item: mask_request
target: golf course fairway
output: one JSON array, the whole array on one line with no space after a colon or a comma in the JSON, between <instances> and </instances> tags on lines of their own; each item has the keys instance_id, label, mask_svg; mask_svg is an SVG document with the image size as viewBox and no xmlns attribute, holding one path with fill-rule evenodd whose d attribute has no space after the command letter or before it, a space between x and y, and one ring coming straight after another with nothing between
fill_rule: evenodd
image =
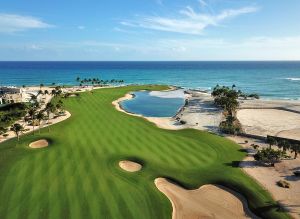
<instances>
[{"instance_id":1,"label":"golf course fairway","mask_svg":"<svg viewBox=\"0 0 300 219\"><path fill-rule=\"evenodd\" d=\"M64 100L64 107L71 113L71 117L65 121L51 126L50 132L47 128L42 129L40 133L22 135L19 143L15 138L0 144L0 219L25 219L94 218L136 219L171 218L172 214L172 207L169 199L156 188L154 180L159 177L163 177L173 181L185 188L194 189L205 184L215 184L222 185L240 193L247 199L250 209L257 215L264 218L290 218L286 213L279 211L278 206L267 192L239 168L232 165L245 157L246 153L236 144L225 138L205 132L189 129L177 131L165 130L159 128L142 118L128 115L118 111L113 107L112 102L131 91L150 89L151 90L160 90L168 88L164 86L126 86L128 87L100 89L81 94L80 97L73 97ZM143 167L140 171L132 173L122 170L117 163L122 160L129 160L139 162ZM45 138L49 143L48 147L37 149L28 148L29 143Z\"/></svg>"}]
</instances>

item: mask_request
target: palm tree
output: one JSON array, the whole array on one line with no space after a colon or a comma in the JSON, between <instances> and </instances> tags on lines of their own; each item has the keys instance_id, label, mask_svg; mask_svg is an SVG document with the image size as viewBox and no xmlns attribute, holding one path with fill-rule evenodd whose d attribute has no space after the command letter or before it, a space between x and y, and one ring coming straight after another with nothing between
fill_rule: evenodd
<instances>
[{"instance_id":1,"label":"palm tree","mask_svg":"<svg viewBox=\"0 0 300 219\"><path fill-rule=\"evenodd\" d=\"M278 147L283 149L281 150L284 151L284 152L291 147L290 143L286 140L282 140L278 142Z\"/></svg>"},{"instance_id":2,"label":"palm tree","mask_svg":"<svg viewBox=\"0 0 300 219\"><path fill-rule=\"evenodd\" d=\"M55 107L56 107L57 110L61 111L63 106L63 101L61 100L59 100Z\"/></svg>"},{"instance_id":3,"label":"palm tree","mask_svg":"<svg viewBox=\"0 0 300 219\"><path fill-rule=\"evenodd\" d=\"M37 100L39 93L37 95L33 94L29 94L30 96L30 102L34 103L34 104L38 102Z\"/></svg>"},{"instance_id":4,"label":"palm tree","mask_svg":"<svg viewBox=\"0 0 300 219\"><path fill-rule=\"evenodd\" d=\"M24 130L23 126L18 123L13 124L10 129L10 130L14 132L16 136L18 141L19 141L19 139L20 133L24 131Z\"/></svg>"},{"instance_id":5,"label":"palm tree","mask_svg":"<svg viewBox=\"0 0 300 219\"><path fill-rule=\"evenodd\" d=\"M272 145L276 145L277 144L277 140L273 137L271 136L267 136L267 142L269 145L270 150Z\"/></svg>"},{"instance_id":6,"label":"palm tree","mask_svg":"<svg viewBox=\"0 0 300 219\"><path fill-rule=\"evenodd\" d=\"M298 154L299 152L300 154L300 144L292 144L291 147L291 151L294 152L294 159L296 159Z\"/></svg>"},{"instance_id":7,"label":"palm tree","mask_svg":"<svg viewBox=\"0 0 300 219\"><path fill-rule=\"evenodd\" d=\"M50 113L54 113L56 110L56 108L54 104L50 102L46 104L45 110L47 114L48 118L48 123L49 123L50 119ZM49 124L48 125L48 129L50 132L50 128Z\"/></svg>"},{"instance_id":8,"label":"palm tree","mask_svg":"<svg viewBox=\"0 0 300 219\"><path fill-rule=\"evenodd\" d=\"M43 86L44 88L44 84L41 83L40 86L40 90Z\"/></svg>"},{"instance_id":9,"label":"palm tree","mask_svg":"<svg viewBox=\"0 0 300 219\"><path fill-rule=\"evenodd\" d=\"M39 95L43 95L44 94L42 90L39 90L37 94L37 97Z\"/></svg>"},{"instance_id":10,"label":"palm tree","mask_svg":"<svg viewBox=\"0 0 300 219\"><path fill-rule=\"evenodd\" d=\"M32 123L33 131L33 135L34 133L34 127L35 123L34 125L34 119L36 112L36 108L35 107L31 107L28 111L28 113L31 119Z\"/></svg>"},{"instance_id":11,"label":"palm tree","mask_svg":"<svg viewBox=\"0 0 300 219\"><path fill-rule=\"evenodd\" d=\"M43 111L39 111L37 115L36 114L36 118L38 121L39 128L39 132L40 134L41 125L41 121L44 120L44 115Z\"/></svg>"},{"instance_id":12,"label":"palm tree","mask_svg":"<svg viewBox=\"0 0 300 219\"><path fill-rule=\"evenodd\" d=\"M51 92L52 97L53 96L56 96L56 90L54 88Z\"/></svg>"}]
</instances>

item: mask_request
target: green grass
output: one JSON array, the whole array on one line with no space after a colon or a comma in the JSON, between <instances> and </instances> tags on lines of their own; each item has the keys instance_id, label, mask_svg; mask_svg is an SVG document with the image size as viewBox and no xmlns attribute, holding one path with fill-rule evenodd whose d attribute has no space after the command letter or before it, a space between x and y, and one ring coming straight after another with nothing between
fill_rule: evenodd
<instances>
[{"instance_id":1,"label":"green grass","mask_svg":"<svg viewBox=\"0 0 300 219\"><path fill-rule=\"evenodd\" d=\"M79 218L152 218L171 218L172 207L168 199L155 188L154 181L155 177L167 177L187 188L197 188L204 184L211 183L222 184L242 193L247 199L252 210L263 218L289 218L287 214L277 211L277 206L268 193L238 168L232 167L232 162L242 160L245 155L238 145L224 138L204 132L193 130L170 131L161 129L141 118L127 115L114 109L111 102L130 91L142 89L166 89L162 86L133 86L113 89L102 89L89 93L84 93L79 97L70 97L65 102L65 108L73 114L70 119L52 126L49 134L47 127L39 134L22 136L20 143L16 144L16 138L0 144L0 218L38 219ZM118 161L125 159L139 160L144 166L141 172L129 173L122 170L118 167ZM30 149L27 145L34 140L46 138L51 142L50 147L36 150Z\"/></svg>"}]
</instances>

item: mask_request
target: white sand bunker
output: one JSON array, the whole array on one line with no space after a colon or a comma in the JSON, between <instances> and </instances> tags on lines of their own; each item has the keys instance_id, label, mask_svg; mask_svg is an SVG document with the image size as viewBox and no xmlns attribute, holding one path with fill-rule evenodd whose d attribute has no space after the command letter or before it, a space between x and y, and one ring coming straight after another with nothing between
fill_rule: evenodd
<instances>
[{"instance_id":1,"label":"white sand bunker","mask_svg":"<svg viewBox=\"0 0 300 219\"><path fill-rule=\"evenodd\" d=\"M35 141L29 144L29 147L32 148L43 148L48 146L49 144L47 140L43 139L37 141Z\"/></svg>"},{"instance_id":2,"label":"white sand bunker","mask_svg":"<svg viewBox=\"0 0 300 219\"><path fill-rule=\"evenodd\" d=\"M126 171L131 172L136 172L140 170L141 170L142 166L141 164L135 162L124 160L125 161L120 161L119 164L120 168L121 168Z\"/></svg>"},{"instance_id":3,"label":"white sand bunker","mask_svg":"<svg viewBox=\"0 0 300 219\"><path fill-rule=\"evenodd\" d=\"M194 190L187 190L180 187L176 185L171 183L163 178L155 178L155 184L158 189L168 197L172 204L173 210L172 219L181 219L218 218L222 219L243 218L258 218L247 209L246 201L244 201L238 194L234 195L230 190L230 192L226 189L219 186L210 185L206 185L202 186L198 189Z\"/></svg>"}]
</instances>

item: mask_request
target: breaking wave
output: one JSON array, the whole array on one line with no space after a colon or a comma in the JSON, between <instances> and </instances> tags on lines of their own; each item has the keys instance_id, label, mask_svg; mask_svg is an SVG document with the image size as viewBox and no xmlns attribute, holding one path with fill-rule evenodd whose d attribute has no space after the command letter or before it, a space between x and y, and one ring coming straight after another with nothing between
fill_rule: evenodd
<instances>
[{"instance_id":1,"label":"breaking wave","mask_svg":"<svg viewBox=\"0 0 300 219\"><path fill-rule=\"evenodd\" d=\"M285 78L286 80L295 81L300 81L300 78Z\"/></svg>"}]
</instances>

